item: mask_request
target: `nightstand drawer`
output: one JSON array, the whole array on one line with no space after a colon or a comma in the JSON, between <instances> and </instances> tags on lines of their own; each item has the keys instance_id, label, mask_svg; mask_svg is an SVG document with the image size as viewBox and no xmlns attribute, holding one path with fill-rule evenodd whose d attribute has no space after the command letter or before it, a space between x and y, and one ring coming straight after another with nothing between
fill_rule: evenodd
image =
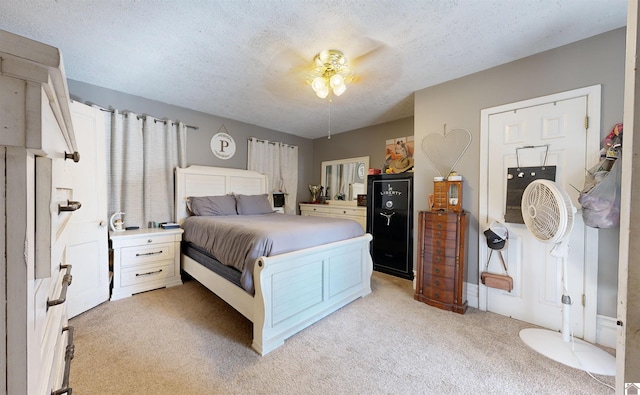
<instances>
[{"instance_id":1,"label":"nightstand drawer","mask_svg":"<svg viewBox=\"0 0 640 395\"><path fill-rule=\"evenodd\" d=\"M114 237L122 236L118 241L118 247L137 247L149 245L153 244L170 243L181 240L180 238L176 238L176 234L167 234L151 233L144 235L137 235L134 237L128 237L129 232L122 232L120 233L114 232ZM136 232L141 232L145 230L136 231Z\"/></svg>"},{"instance_id":2,"label":"nightstand drawer","mask_svg":"<svg viewBox=\"0 0 640 395\"><path fill-rule=\"evenodd\" d=\"M121 267L128 267L148 263L156 262L164 260L172 260L174 257L174 243L164 243L160 244L154 244L132 247L127 247L122 249Z\"/></svg>"},{"instance_id":3,"label":"nightstand drawer","mask_svg":"<svg viewBox=\"0 0 640 395\"><path fill-rule=\"evenodd\" d=\"M147 282L162 280L166 278L174 276L174 262L170 259L169 261L165 261L158 264L146 265L122 270L120 285L121 287L139 284Z\"/></svg>"}]
</instances>

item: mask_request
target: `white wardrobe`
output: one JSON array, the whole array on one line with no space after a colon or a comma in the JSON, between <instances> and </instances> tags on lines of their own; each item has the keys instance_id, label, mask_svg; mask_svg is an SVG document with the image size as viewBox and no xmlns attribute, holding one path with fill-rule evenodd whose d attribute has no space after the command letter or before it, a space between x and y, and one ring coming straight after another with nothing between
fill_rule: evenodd
<instances>
[{"instance_id":1,"label":"white wardrobe","mask_svg":"<svg viewBox=\"0 0 640 395\"><path fill-rule=\"evenodd\" d=\"M73 357L73 328L68 327L66 292L71 283L72 268L67 261L67 228L75 211L81 207L81 203L75 200L71 173L74 166L80 166L70 110L70 100L60 51L55 48L0 30L0 268L0 301L7 307L0 310L0 382L0 394L69 394L68 383L69 366Z\"/></svg>"}]
</instances>

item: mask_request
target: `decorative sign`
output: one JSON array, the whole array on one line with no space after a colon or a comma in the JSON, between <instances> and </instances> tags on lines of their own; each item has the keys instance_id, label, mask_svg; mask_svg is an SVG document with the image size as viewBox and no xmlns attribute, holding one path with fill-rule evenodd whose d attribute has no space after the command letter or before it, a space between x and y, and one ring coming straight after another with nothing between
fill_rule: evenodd
<instances>
[{"instance_id":1,"label":"decorative sign","mask_svg":"<svg viewBox=\"0 0 640 395\"><path fill-rule=\"evenodd\" d=\"M236 146L235 142L231 136L227 133L224 125L223 124L216 134L212 137L211 142L211 149L215 156L219 158L224 160L229 159L234 155L236 150ZM226 132L221 132L222 129Z\"/></svg>"}]
</instances>

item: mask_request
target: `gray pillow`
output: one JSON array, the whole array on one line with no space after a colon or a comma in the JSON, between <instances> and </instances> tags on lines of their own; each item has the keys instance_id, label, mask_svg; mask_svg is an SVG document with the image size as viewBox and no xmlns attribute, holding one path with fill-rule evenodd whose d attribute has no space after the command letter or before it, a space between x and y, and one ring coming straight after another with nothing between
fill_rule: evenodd
<instances>
[{"instance_id":1,"label":"gray pillow","mask_svg":"<svg viewBox=\"0 0 640 395\"><path fill-rule=\"evenodd\" d=\"M236 208L236 201L233 195L222 195L220 196L213 196L191 197L188 198L190 212L197 216L214 216L237 215Z\"/></svg>"},{"instance_id":2,"label":"gray pillow","mask_svg":"<svg viewBox=\"0 0 640 395\"><path fill-rule=\"evenodd\" d=\"M261 195L236 195L237 211L239 215L244 215L265 214L274 212L274 211L268 199L268 194L263 194Z\"/></svg>"}]
</instances>

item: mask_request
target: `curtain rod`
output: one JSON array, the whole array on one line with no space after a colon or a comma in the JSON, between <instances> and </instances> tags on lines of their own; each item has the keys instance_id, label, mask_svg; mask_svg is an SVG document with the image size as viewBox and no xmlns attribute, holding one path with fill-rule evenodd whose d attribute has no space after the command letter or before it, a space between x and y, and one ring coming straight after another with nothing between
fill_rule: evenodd
<instances>
[{"instance_id":1,"label":"curtain rod","mask_svg":"<svg viewBox=\"0 0 640 395\"><path fill-rule=\"evenodd\" d=\"M115 110L111 109L107 109L100 107L99 108L100 110L106 112L114 113ZM161 122L167 124L165 123L169 120L164 119L166 120L155 119L155 116L154 119L154 123ZM186 125L184 125L188 128L195 129L193 130L197 130L200 128L196 126ZM147 116L144 116L146 115L141 116L137 114L137 119L141 119ZM128 112L123 112L124 116L128 116Z\"/></svg>"},{"instance_id":2,"label":"curtain rod","mask_svg":"<svg viewBox=\"0 0 640 395\"><path fill-rule=\"evenodd\" d=\"M254 137L250 137L249 136L248 141L250 141L254 140L258 142L271 144L273 145L277 144L277 142L273 142L266 140L259 139ZM296 146L284 143L279 143L285 145L292 149L298 147Z\"/></svg>"}]
</instances>

